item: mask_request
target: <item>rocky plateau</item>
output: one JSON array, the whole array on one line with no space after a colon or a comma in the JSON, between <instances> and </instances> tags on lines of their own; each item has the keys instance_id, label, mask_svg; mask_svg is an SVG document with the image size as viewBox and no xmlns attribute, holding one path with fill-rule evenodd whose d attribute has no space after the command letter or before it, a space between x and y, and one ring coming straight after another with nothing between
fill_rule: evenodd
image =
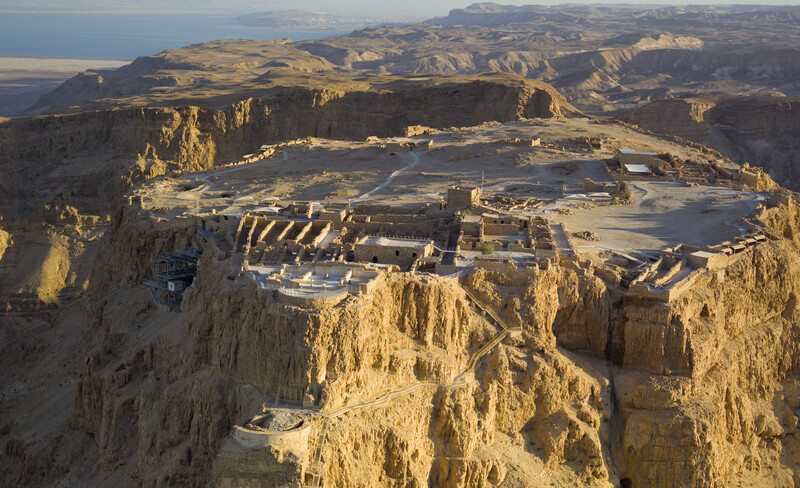
<instances>
[{"instance_id":1,"label":"rocky plateau","mask_svg":"<svg viewBox=\"0 0 800 488\"><path fill-rule=\"evenodd\" d=\"M700 7L508 6L476 4L419 25L360 29L346 36L304 42L221 40L139 58L117 70L87 70L40 98L25 116L0 120L0 445L2 486L440 487L800 487L800 209L798 159L798 10L791 7ZM164 256L192 263L164 283L177 289L154 286Z\"/></svg>"}]
</instances>

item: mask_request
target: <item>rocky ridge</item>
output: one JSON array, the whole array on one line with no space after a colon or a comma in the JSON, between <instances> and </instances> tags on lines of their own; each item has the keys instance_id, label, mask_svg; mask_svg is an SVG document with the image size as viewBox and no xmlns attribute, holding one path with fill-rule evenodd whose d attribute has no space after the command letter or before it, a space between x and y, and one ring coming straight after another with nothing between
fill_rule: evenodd
<instances>
[{"instance_id":1,"label":"rocky ridge","mask_svg":"<svg viewBox=\"0 0 800 488\"><path fill-rule=\"evenodd\" d=\"M292 70L295 76L324 72L332 84L342 73L380 75L388 73L469 74L504 71L551 84L584 112L617 114L654 100L689 94L718 94L723 93L797 95L798 57L795 23L797 12L794 8L741 6L721 7L699 6L657 9L572 6L507 6L485 3L451 11L448 16L405 27L364 28L345 36L299 42L285 40L259 41L230 40L210 42L143 57L118 70L97 70L77 76L40 100L30 113L87 105L101 99L114 99L117 104L136 98L138 103L158 104L167 94L182 93L196 99L212 99L219 87L247 90L251 84L262 89L282 69Z\"/></svg>"},{"instance_id":2,"label":"rocky ridge","mask_svg":"<svg viewBox=\"0 0 800 488\"><path fill-rule=\"evenodd\" d=\"M298 87L273 89L262 98L251 98L217 109L192 106L99 109L66 115L13 119L0 125L0 153L5 154L1 167L7 176L1 183L0 213L9 219L29 216L34 207L45 203L74 205L83 212L100 212L106 202L123 193L135 182L170 172L199 171L219 164L238 161L243 150L256 152L261 145L311 136L362 140L369 136L402 136L406 127L414 124L440 128L494 121L504 122L523 118L572 116L580 114L549 86L510 75L495 74L473 77L422 77L418 81L387 78L378 78L340 89ZM27 198L35 192L37 199Z\"/></svg>"},{"instance_id":3,"label":"rocky ridge","mask_svg":"<svg viewBox=\"0 0 800 488\"><path fill-rule=\"evenodd\" d=\"M348 138L399 134L411 123L432 127L577 114L550 89L515 77L500 76L409 81L363 90L287 89L219 108L141 106L17 120L3 123L0 144L12 192L0 202L3 287L27 302L5 300L3 362L35 386L8 384L3 396L0 435L9 462L0 465L2 484L167 485L204 486L229 482L242 486L301 482L322 431L323 483L335 486L525 486L531 483L573 486L725 486L744 480L764 486L792 486L798 467L798 417L800 406L796 342L800 214L795 194L774 190L745 224L771 237L739 254L724 269L698 271L694 283L673 300L658 300L625 288L615 270L572 257L537 269L482 269L460 280L420 275L382 275L371 290L329 307L309 309L281 301L237 272L235 255L212 240L203 253L198 276L178 314L154 306L142 286L151 253L192 246L196 219L159 219L122 195L135 183L162 175L208 169L272 142L309 135ZM221 462L227 435L281 397L318 411L308 418L309 442L297 449L264 448L256 468ZM465 288L521 333L508 336L466 371L471 357L499 333L498 325L481 316ZM335 415L331 413L416 383L420 387L379 404ZM699 125L709 110L699 105L692 115ZM54 354L61 368L41 366Z\"/></svg>"}]
</instances>

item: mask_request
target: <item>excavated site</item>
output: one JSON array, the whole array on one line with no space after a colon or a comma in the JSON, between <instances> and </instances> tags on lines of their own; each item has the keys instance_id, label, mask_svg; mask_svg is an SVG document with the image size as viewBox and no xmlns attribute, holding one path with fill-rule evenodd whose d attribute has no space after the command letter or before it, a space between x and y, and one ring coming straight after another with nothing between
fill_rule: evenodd
<instances>
[{"instance_id":1,"label":"excavated site","mask_svg":"<svg viewBox=\"0 0 800 488\"><path fill-rule=\"evenodd\" d=\"M165 80L147 93L122 79L156 59L140 58L101 84L93 74L78 75L40 102L62 101L67 110L0 121L0 445L2 486L360 487L800 487L800 197L752 161L752 166L702 144L727 132L722 102L688 127L645 104L627 121L589 117L548 84L513 74L411 74L324 72L335 53L319 44L305 44L321 65L297 69L282 61L233 91L230 83ZM269 41L288 58L299 56L288 42ZM683 49L700 49L692 39L663 39ZM473 13L486 5L455 12L450 23ZM204 67L186 62L185 70L200 73Z\"/></svg>"},{"instance_id":2,"label":"excavated site","mask_svg":"<svg viewBox=\"0 0 800 488\"><path fill-rule=\"evenodd\" d=\"M797 341L800 225L797 196L776 186L760 169L738 166L709 150L645 134L618 123L563 116L560 108L548 118L513 117L462 128L411 126L391 137L302 138L284 142L243 142L205 127L173 144L163 139L176 120L166 118L159 139L139 142L144 152L119 171L124 149L112 149L107 164L74 166L97 176L89 183L39 147L40 167L10 166L38 185L37 199L3 201L3 370L7 372L2 408L5 484L311 486L793 486L800 453ZM35 120L40 125L59 124L52 151L95 128L84 121L126 115L99 112ZM207 153L200 141L219 141L212 154L242 153L237 159L193 165ZM141 123L135 118L115 129L128 133ZM127 183L124 199L104 197ZM236 130L253 135L254 118Z\"/></svg>"}]
</instances>

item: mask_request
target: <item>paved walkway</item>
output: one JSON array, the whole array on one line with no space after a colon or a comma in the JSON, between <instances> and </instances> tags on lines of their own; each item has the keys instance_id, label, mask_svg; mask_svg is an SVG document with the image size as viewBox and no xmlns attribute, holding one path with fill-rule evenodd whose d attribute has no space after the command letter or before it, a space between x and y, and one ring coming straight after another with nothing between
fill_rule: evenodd
<instances>
[{"instance_id":1,"label":"paved walkway","mask_svg":"<svg viewBox=\"0 0 800 488\"><path fill-rule=\"evenodd\" d=\"M556 246L559 252L566 255L572 255L572 250L569 243L563 224L557 223L553 223L551 226L553 233L553 238Z\"/></svg>"}]
</instances>

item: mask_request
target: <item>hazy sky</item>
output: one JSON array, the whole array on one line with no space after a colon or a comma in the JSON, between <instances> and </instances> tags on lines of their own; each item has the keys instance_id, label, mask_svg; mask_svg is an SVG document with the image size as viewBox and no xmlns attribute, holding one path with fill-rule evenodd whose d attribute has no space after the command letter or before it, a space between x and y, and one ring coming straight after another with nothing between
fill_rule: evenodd
<instances>
[{"instance_id":1,"label":"hazy sky","mask_svg":"<svg viewBox=\"0 0 800 488\"><path fill-rule=\"evenodd\" d=\"M454 0L293 0L162 0L83 0L79 2L72 0L0 0L0 10L47 11L74 11L78 10L100 12L139 11L206 12L239 14L258 11L299 9L303 10L320 11L336 14L359 15L386 18L423 19L446 15L450 9L465 7L474 2ZM662 0L639 0L631 3L636 5L701 4L727 4L736 3L729 0L697 0L693 2ZM597 0L574 0L567 2L556 0L538 0L540 1L516 2L499 1L496 3L517 5L528 4L550 5L564 3L619 3L617 2L597 2ZM759 4L800 5L800 0L769 1L759 0L750 0L737 3Z\"/></svg>"}]
</instances>

